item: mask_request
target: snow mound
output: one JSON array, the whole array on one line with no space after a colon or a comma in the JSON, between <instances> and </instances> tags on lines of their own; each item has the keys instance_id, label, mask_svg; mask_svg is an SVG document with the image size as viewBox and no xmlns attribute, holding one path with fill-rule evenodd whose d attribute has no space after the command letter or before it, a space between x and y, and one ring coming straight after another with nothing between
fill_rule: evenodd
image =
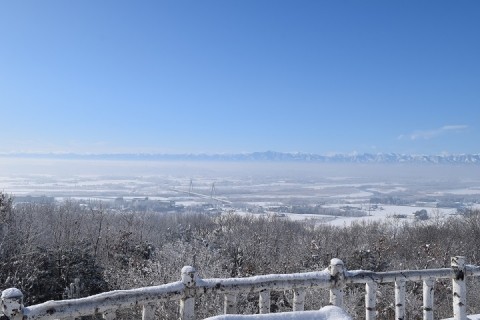
<instances>
[{"instance_id":1,"label":"snow mound","mask_svg":"<svg viewBox=\"0 0 480 320\"><path fill-rule=\"evenodd\" d=\"M467 316L467 320L480 320L480 314L476 314L478 315L471 315ZM443 319L446 320L454 320L454 318L449 318L447 319Z\"/></svg>"},{"instance_id":2,"label":"snow mound","mask_svg":"<svg viewBox=\"0 0 480 320\"><path fill-rule=\"evenodd\" d=\"M222 315L209 318L203 320L253 320L257 319L262 320L285 320L289 319L294 320L352 320L352 318L344 311L340 308L335 306L327 306L317 311L288 312L268 314L256 315Z\"/></svg>"}]
</instances>

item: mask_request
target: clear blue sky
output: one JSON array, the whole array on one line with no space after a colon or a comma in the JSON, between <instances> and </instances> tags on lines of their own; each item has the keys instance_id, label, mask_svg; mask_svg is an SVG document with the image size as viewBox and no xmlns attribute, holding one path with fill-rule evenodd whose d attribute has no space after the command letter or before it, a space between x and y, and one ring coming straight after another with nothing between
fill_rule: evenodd
<instances>
[{"instance_id":1,"label":"clear blue sky","mask_svg":"<svg viewBox=\"0 0 480 320\"><path fill-rule=\"evenodd\" d=\"M259 0L125 1L121 0L41 1L0 1L0 92L1 136L0 151L107 153L111 152L212 153L266 151L328 153L387 152L435 154L442 153L480 153L480 1L431 1Z\"/></svg>"}]
</instances>

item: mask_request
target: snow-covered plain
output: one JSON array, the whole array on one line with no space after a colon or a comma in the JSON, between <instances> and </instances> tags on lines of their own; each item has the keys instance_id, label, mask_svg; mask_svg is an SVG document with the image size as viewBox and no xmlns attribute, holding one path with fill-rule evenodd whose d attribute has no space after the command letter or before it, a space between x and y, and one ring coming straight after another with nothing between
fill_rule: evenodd
<instances>
[{"instance_id":1,"label":"snow-covered plain","mask_svg":"<svg viewBox=\"0 0 480 320\"><path fill-rule=\"evenodd\" d=\"M426 210L429 216L433 218L444 218L456 213L456 209L450 208L435 208L419 206L411 206L389 205L383 205L376 209L368 211L368 216L356 218L354 217L335 217L335 219L329 222L329 224L339 226L349 225L353 222L360 222L364 221L366 222L379 221L387 219L399 221L410 221L414 219L414 212L422 210ZM398 218L398 216L406 216L406 218Z\"/></svg>"},{"instance_id":2,"label":"snow-covered plain","mask_svg":"<svg viewBox=\"0 0 480 320\"><path fill-rule=\"evenodd\" d=\"M264 216L274 216L280 219L284 218L294 221L306 221L318 224L328 224L342 227L344 226L348 226L354 222L358 223L365 222L383 221L388 220L393 222L414 221L414 217L413 213L420 210L425 209L430 217L436 219L440 219L448 217L456 213L456 209L450 208L436 208L417 206L403 206L385 205L379 209L370 211L369 215L362 217L350 217L314 214L304 214L286 213L278 214L265 212ZM249 215L250 213L243 211L237 211L238 214L245 215ZM332 205L332 209L341 205ZM397 216L406 216L401 218Z\"/></svg>"},{"instance_id":3,"label":"snow-covered plain","mask_svg":"<svg viewBox=\"0 0 480 320\"><path fill-rule=\"evenodd\" d=\"M127 199L148 197L153 200L173 201L186 207L193 207L208 203L217 206L224 205L208 198L214 186L216 198L231 202L231 207L225 209L230 213L233 209L240 214L250 213L267 215L273 212L272 207L305 207L340 208L346 206L358 208L365 213L363 217L345 217L341 215L299 214L283 209L277 216L294 220L308 220L342 226L355 221L373 221L405 216L404 221L410 221L415 211L425 209L431 217L454 215L456 206L477 207L480 202L480 167L473 166L415 165L386 165L291 163L254 163L172 162L64 160L30 159L4 159L0 157L0 190L13 195L51 196L58 200L73 199L112 201L119 196ZM174 191L192 191L207 197L200 197ZM377 209L373 207L371 199L381 199ZM382 204L382 199L388 200Z\"/></svg>"}]
</instances>

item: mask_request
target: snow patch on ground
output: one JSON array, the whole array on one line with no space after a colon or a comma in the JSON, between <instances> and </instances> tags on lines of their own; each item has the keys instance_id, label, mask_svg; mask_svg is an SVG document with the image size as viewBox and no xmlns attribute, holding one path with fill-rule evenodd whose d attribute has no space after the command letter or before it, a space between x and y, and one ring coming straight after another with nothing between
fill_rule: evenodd
<instances>
[{"instance_id":1,"label":"snow patch on ground","mask_svg":"<svg viewBox=\"0 0 480 320\"><path fill-rule=\"evenodd\" d=\"M340 194L331 196L333 198L344 198L348 199L353 198L365 198L373 196L373 193L364 191L359 191L357 192L348 193L344 194Z\"/></svg>"},{"instance_id":2,"label":"snow patch on ground","mask_svg":"<svg viewBox=\"0 0 480 320\"><path fill-rule=\"evenodd\" d=\"M248 319L253 320L253 319L264 320L284 320L288 319L297 320L352 320L352 318L344 311L340 308L335 306L327 306L317 311L288 312L268 314L256 315L225 315L217 316L205 319L206 320L244 320Z\"/></svg>"},{"instance_id":3,"label":"snow patch on ground","mask_svg":"<svg viewBox=\"0 0 480 320\"><path fill-rule=\"evenodd\" d=\"M369 188L365 190L367 190L373 192L381 193L385 194L397 192L406 192L408 189L404 187L394 187L390 188L387 188L383 189L377 188Z\"/></svg>"},{"instance_id":4,"label":"snow patch on ground","mask_svg":"<svg viewBox=\"0 0 480 320\"><path fill-rule=\"evenodd\" d=\"M467 316L467 320L480 320L480 315L478 314L476 315L469 315ZM454 320L453 316L452 318L442 319L445 320Z\"/></svg>"}]
</instances>

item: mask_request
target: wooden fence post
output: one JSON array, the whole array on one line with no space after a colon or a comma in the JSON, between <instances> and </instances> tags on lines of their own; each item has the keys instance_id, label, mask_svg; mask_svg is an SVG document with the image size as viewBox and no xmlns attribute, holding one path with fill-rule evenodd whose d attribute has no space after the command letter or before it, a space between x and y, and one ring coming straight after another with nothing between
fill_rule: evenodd
<instances>
[{"instance_id":1,"label":"wooden fence post","mask_svg":"<svg viewBox=\"0 0 480 320\"><path fill-rule=\"evenodd\" d=\"M112 309L107 311L102 314L102 318L106 320L112 320L116 319L116 310Z\"/></svg>"},{"instance_id":2,"label":"wooden fence post","mask_svg":"<svg viewBox=\"0 0 480 320\"><path fill-rule=\"evenodd\" d=\"M344 284L345 275L344 264L342 260L335 258L330 260L329 272L331 276L330 300L330 304L338 307L343 308L343 300L344 290L345 282Z\"/></svg>"},{"instance_id":3,"label":"wooden fence post","mask_svg":"<svg viewBox=\"0 0 480 320\"><path fill-rule=\"evenodd\" d=\"M23 316L23 293L19 289L13 288L10 288L3 290L1 296L3 313L11 320L22 320Z\"/></svg>"},{"instance_id":4,"label":"wooden fence post","mask_svg":"<svg viewBox=\"0 0 480 320\"><path fill-rule=\"evenodd\" d=\"M434 320L434 311L433 313L434 305L434 287L435 279L429 278L431 279L425 279L423 282L423 319L426 320Z\"/></svg>"},{"instance_id":5,"label":"wooden fence post","mask_svg":"<svg viewBox=\"0 0 480 320\"><path fill-rule=\"evenodd\" d=\"M377 283L373 281L371 281L366 283L366 291L365 302L366 316L366 320L375 320L376 318L377 311L376 310L376 301Z\"/></svg>"},{"instance_id":6,"label":"wooden fence post","mask_svg":"<svg viewBox=\"0 0 480 320\"><path fill-rule=\"evenodd\" d=\"M261 314L265 314L270 313L271 301L271 295L270 290L261 290L259 294L259 313Z\"/></svg>"},{"instance_id":7,"label":"wooden fence post","mask_svg":"<svg viewBox=\"0 0 480 320\"><path fill-rule=\"evenodd\" d=\"M144 306L143 304L142 315L142 320L154 320L155 318L155 314L156 306L153 304L145 304Z\"/></svg>"},{"instance_id":8,"label":"wooden fence post","mask_svg":"<svg viewBox=\"0 0 480 320\"><path fill-rule=\"evenodd\" d=\"M224 314L236 314L237 310L236 294L234 293L225 293L224 298Z\"/></svg>"},{"instance_id":9,"label":"wooden fence post","mask_svg":"<svg viewBox=\"0 0 480 320\"><path fill-rule=\"evenodd\" d=\"M180 301L180 320L194 320L195 316L195 312L194 308L195 304L195 289L197 278L197 273L195 268L190 266L184 266L181 271L181 280L185 287L184 293L184 297Z\"/></svg>"},{"instance_id":10,"label":"wooden fence post","mask_svg":"<svg viewBox=\"0 0 480 320\"><path fill-rule=\"evenodd\" d=\"M451 257L451 266L453 270L454 274L452 279L453 299L453 311L455 320L466 320L466 294L465 271L465 257L461 256Z\"/></svg>"},{"instance_id":11,"label":"wooden fence post","mask_svg":"<svg viewBox=\"0 0 480 320\"><path fill-rule=\"evenodd\" d=\"M405 312L406 308L405 306L406 298L405 300L406 292L406 280L404 279L400 279L396 281L395 282L395 319L398 320L405 320Z\"/></svg>"},{"instance_id":12,"label":"wooden fence post","mask_svg":"<svg viewBox=\"0 0 480 320\"><path fill-rule=\"evenodd\" d=\"M304 311L304 304L306 292L305 289L296 289L294 290L293 307L293 311Z\"/></svg>"}]
</instances>

